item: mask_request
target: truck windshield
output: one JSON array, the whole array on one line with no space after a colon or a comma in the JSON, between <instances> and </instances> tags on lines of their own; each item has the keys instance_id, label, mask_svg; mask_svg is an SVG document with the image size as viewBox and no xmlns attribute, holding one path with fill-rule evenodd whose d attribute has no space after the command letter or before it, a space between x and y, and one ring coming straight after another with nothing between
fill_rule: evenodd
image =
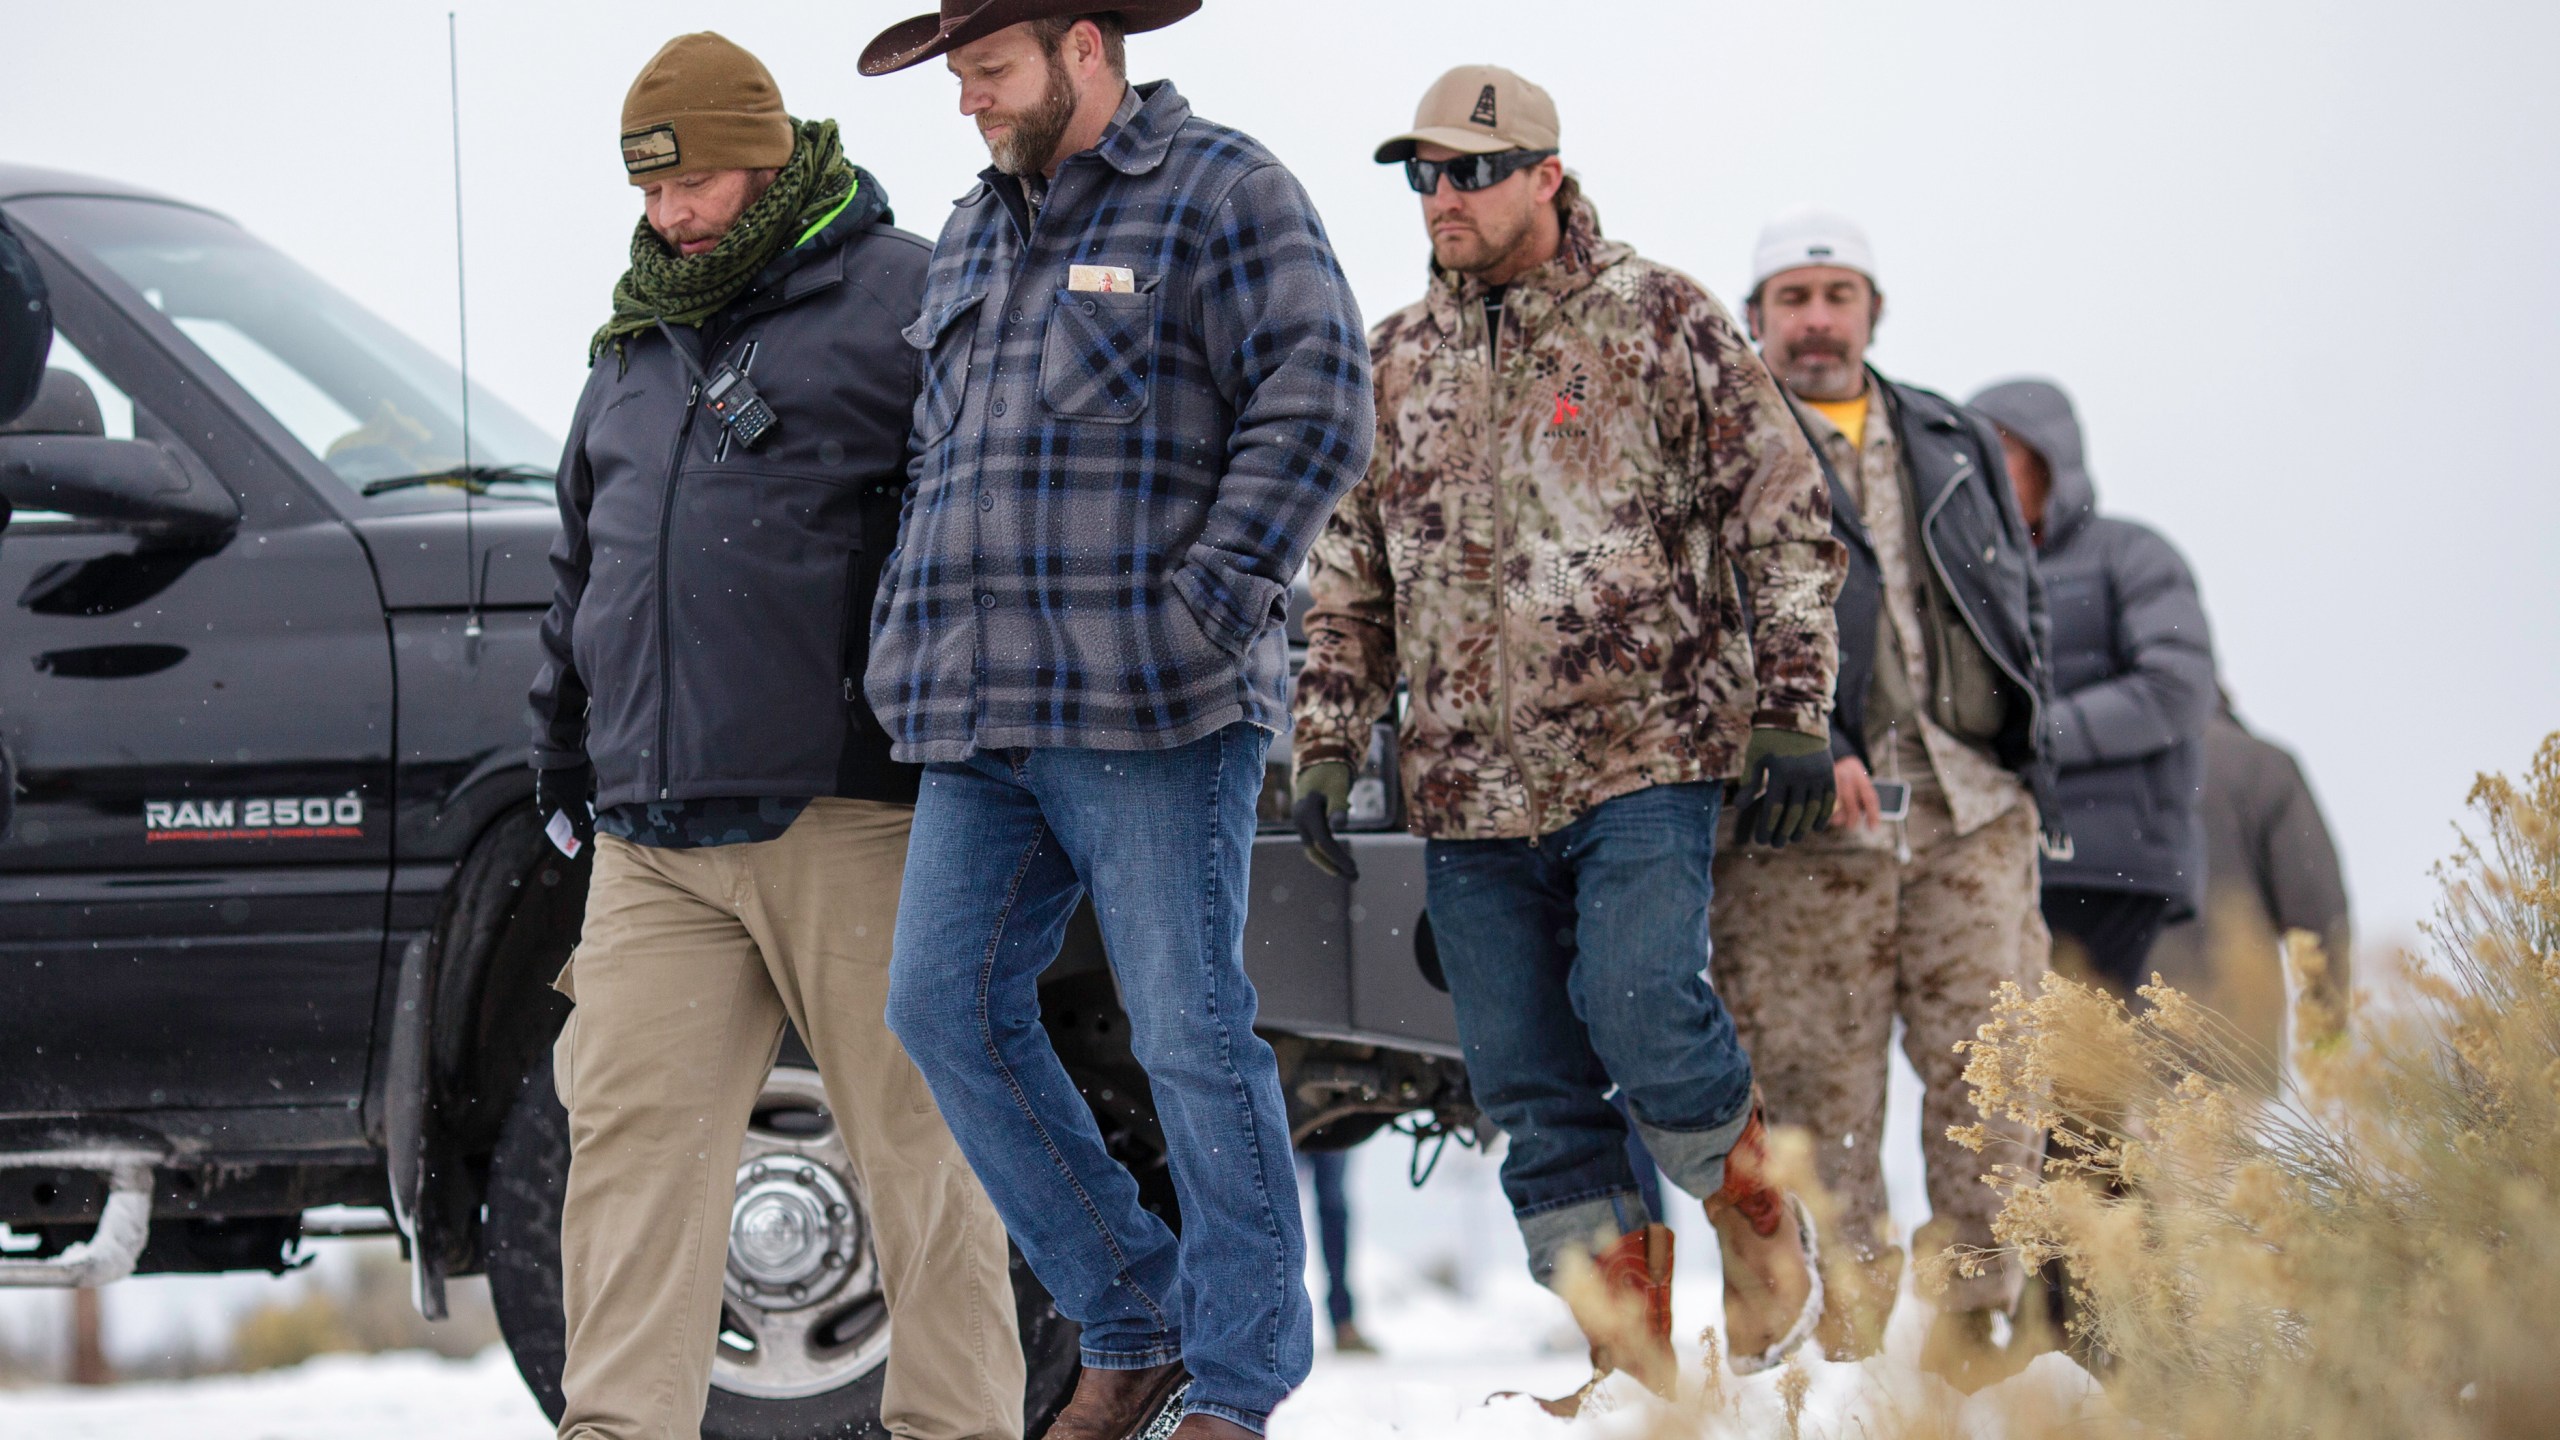
<instances>
[{"instance_id":1,"label":"truck windshield","mask_svg":"<svg viewBox=\"0 0 2560 1440\"><path fill-rule=\"evenodd\" d=\"M46 198L13 203L11 210L50 241L94 257L166 317L331 472L358 494L409 498L472 492L506 498L549 500L559 443L478 384L471 387L469 470L464 471L461 381L456 369L277 251L218 216L163 203L108 198Z\"/></svg>"}]
</instances>

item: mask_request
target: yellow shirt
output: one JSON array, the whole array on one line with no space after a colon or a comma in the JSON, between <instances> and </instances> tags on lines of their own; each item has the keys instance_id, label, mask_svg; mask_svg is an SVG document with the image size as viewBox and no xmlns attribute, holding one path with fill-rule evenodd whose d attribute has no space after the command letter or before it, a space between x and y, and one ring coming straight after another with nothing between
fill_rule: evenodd
<instances>
[{"instance_id":1,"label":"yellow shirt","mask_svg":"<svg viewBox=\"0 0 2560 1440\"><path fill-rule=\"evenodd\" d=\"M1869 411L1869 393L1863 389L1857 397L1843 401L1806 400L1808 407L1823 415L1849 442L1853 450L1864 450L1864 428Z\"/></svg>"}]
</instances>

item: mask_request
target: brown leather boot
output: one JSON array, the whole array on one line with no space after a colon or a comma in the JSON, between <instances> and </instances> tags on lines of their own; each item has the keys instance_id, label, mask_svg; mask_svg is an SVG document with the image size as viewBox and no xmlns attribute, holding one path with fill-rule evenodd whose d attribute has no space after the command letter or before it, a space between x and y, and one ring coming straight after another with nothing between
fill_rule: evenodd
<instances>
[{"instance_id":1,"label":"brown leather boot","mask_svg":"<svg viewBox=\"0 0 2560 1440\"><path fill-rule=\"evenodd\" d=\"M1814 1226L1801 1201L1770 1184L1766 1132L1755 1096L1753 1114L1727 1160L1724 1186L1706 1201L1706 1212L1718 1235L1723 1262L1728 1354L1734 1373L1744 1376L1774 1367L1812 1335L1823 1314L1824 1298Z\"/></svg>"},{"instance_id":2,"label":"brown leather boot","mask_svg":"<svg viewBox=\"0 0 2560 1440\"><path fill-rule=\"evenodd\" d=\"M1083 1368L1072 1397L1044 1434L1044 1440L1131 1440L1159 1415L1189 1378L1181 1362L1177 1361L1150 1368L1133 1370Z\"/></svg>"},{"instance_id":3,"label":"brown leather boot","mask_svg":"<svg viewBox=\"0 0 2560 1440\"><path fill-rule=\"evenodd\" d=\"M1654 1224L1624 1235L1595 1256L1596 1290L1566 1297L1589 1343L1594 1379L1570 1396L1537 1402L1550 1414L1567 1417L1577 1414L1594 1385L1610 1371L1625 1371L1664 1398L1673 1398L1677 1388L1677 1360L1671 1346L1672 1320L1671 1291L1674 1266L1674 1234L1666 1225Z\"/></svg>"}]
</instances>

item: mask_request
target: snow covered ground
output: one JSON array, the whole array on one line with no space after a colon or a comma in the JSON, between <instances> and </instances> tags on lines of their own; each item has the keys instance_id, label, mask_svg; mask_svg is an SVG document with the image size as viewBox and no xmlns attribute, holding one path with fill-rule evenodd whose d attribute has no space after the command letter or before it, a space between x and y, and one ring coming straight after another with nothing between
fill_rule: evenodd
<instances>
[{"instance_id":1,"label":"snow covered ground","mask_svg":"<svg viewBox=\"0 0 2560 1440\"><path fill-rule=\"evenodd\" d=\"M1489 1400L1496 1392L1568 1393L1587 1377L1583 1346L1562 1304L1527 1279L1520 1243L1495 1180L1495 1157L1450 1147L1425 1188L1408 1185L1409 1145L1390 1135L1356 1151L1352 1170L1355 1234L1354 1279L1362 1326L1382 1353L1375 1357L1320 1354L1313 1378L1272 1420L1271 1440L1630 1440L1646 1432L1653 1400L1630 1387L1610 1387L1593 1413L1571 1424L1547 1418L1525 1399ZM0 1392L0 1436L47 1440L138 1440L180 1433L217 1440L397 1440L466 1435L493 1440L537 1440L551 1433L500 1347L463 1361L444 1361L422 1353L326 1357L285 1371L79 1391L56 1386ZM1998 1440L2020 1412L2103 1404L2079 1369L2057 1355L1970 1403L1912 1367L1926 1320L1924 1303L1906 1294L1882 1357L1859 1366L1809 1362L1805 1436L1876 1435L1895 1415L1927 1410L1947 1422L1942 1432ZM176 1337L218 1333L227 1310L277 1294L278 1281L234 1278L131 1280L108 1291L112 1353L130 1356ZM1698 1205L1675 1194L1672 1206L1682 1260L1674 1307L1694 1389L1704 1380L1695 1334L1721 1317L1714 1241ZM1898 1063L1887 1162L1898 1223L1916 1226L1928 1213L1919 1181L1913 1080ZM1784 1434L1777 1375L1723 1383L1738 1398L1739 1434ZM14 1296L0 1316L21 1332L38 1315L59 1315L60 1295ZM1321 1297L1323 1276L1311 1266L1310 1287Z\"/></svg>"}]
</instances>

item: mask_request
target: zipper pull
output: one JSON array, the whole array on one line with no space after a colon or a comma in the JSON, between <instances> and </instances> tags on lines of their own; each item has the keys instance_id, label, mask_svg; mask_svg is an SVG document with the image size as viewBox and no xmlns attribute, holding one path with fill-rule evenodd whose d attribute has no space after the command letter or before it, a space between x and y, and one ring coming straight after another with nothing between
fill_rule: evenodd
<instances>
[{"instance_id":1,"label":"zipper pull","mask_svg":"<svg viewBox=\"0 0 2560 1440\"><path fill-rule=\"evenodd\" d=\"M854 680L848 675L842 679L842 698L847 703L851 703L854 699Z\"/></svg>"}]
</instances>

